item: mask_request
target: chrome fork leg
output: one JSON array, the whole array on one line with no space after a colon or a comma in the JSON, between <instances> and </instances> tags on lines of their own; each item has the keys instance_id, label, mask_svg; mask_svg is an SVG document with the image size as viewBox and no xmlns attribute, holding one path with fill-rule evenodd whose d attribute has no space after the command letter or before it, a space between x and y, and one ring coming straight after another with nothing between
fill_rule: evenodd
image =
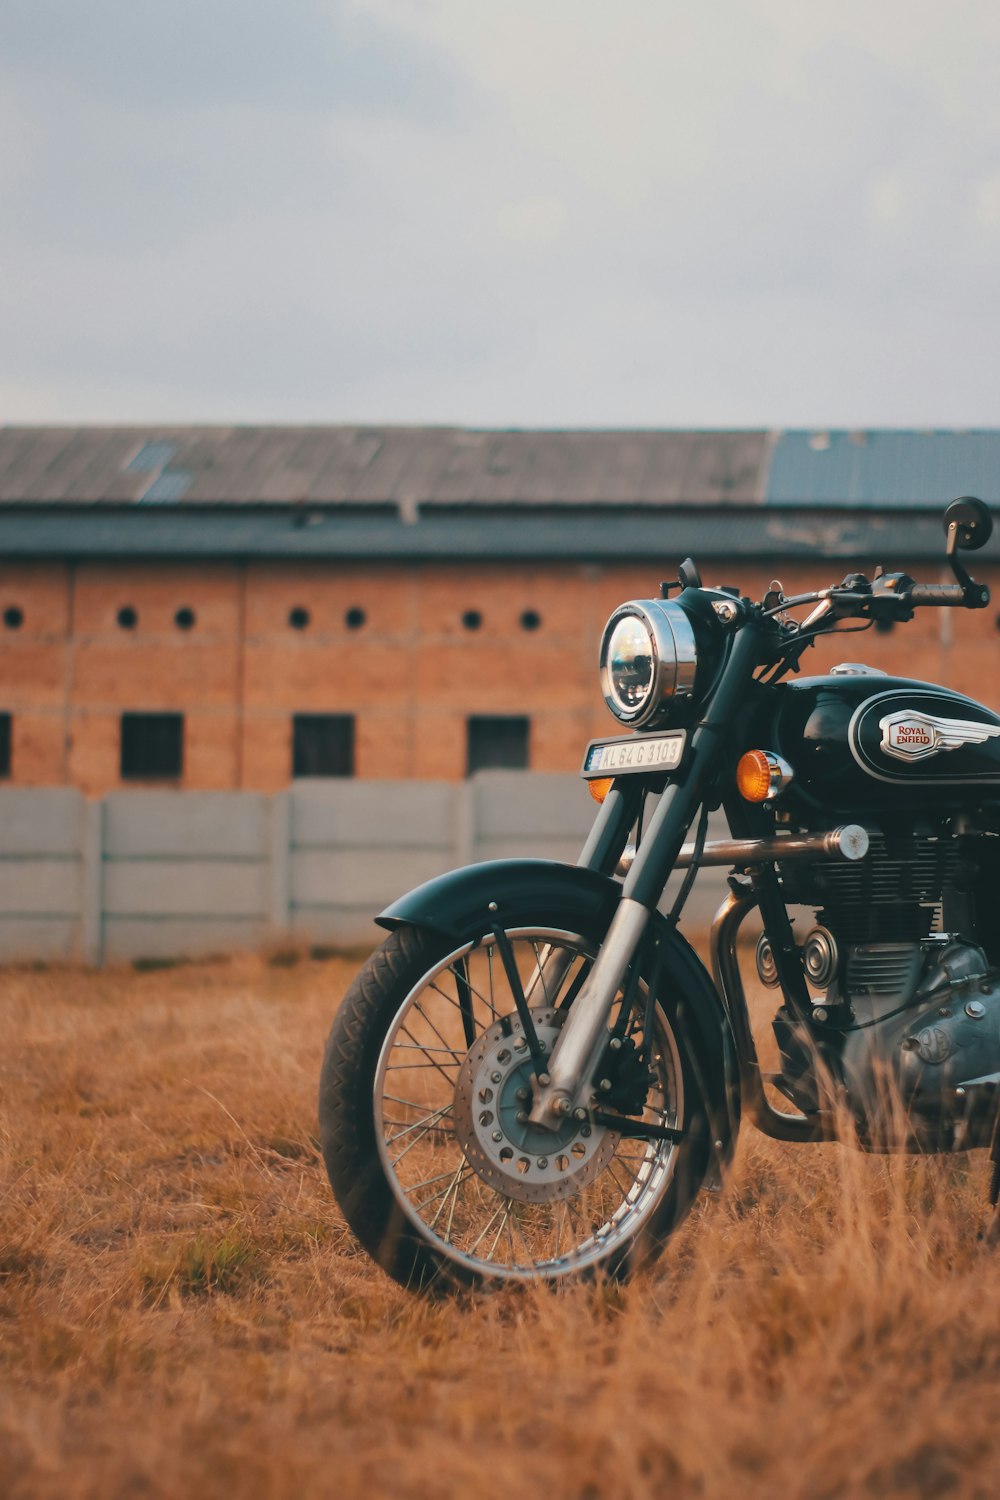
<instances>
[{"instance_id":1,"label":"chrome fork leg","mask_svg":"<svg viewBox=\"0 0 1000 1500\"><path fill-rule=\"evenodd\" d=\"M591 1081L603 1049L607 1024L615 998L651 916L649 909L634 900L622 899L592 969L570 1010L552 1052L546 1082L537 1081L530 1121L551 1128L581 1103L586 1103L582 1096L589 1093Z\"/></svg>"}]
</instances>

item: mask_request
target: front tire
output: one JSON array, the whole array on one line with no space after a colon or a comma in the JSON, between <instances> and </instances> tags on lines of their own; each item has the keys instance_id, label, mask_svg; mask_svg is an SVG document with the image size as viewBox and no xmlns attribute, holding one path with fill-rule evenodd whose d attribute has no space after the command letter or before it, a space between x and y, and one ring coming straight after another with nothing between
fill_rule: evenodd
<instances>
[{"instance_id":1,"label":"front tire","mask_svg":"<svg viewBox=\"0 0 1000 1500\"><path fill-rule=\"evenodd\" d=\"M621 1278L655 1257L684 1217L712 1165L728 1157L732 1130L718 1099L726 1090L701 1028L691 1023L692 989L710 982L689 948L671 936L673 962L654 1007L646 1006L644 978L628 1021L624 1051L642 1047L644 1016L652 1014L654 1039L648 1054L650 1082L641 1119L682 1132L679 1141L627 1138L589 1121L568 1121L557 1137L522 1122L531 1066L500 952L488 928L476 941L459 945L438 934L406 926L396 929L367 962L348 991L328 1039L321 1076L318 1110L324 1159L335 1196L359 1241L393 1278L411 1288L474 1286L506 1282L554 1281L597 1272ZM564 911L557 920L506 929L539 1036L550 1048L605 934L584 923L567 924Z\"/></svg>"}]
</instances>

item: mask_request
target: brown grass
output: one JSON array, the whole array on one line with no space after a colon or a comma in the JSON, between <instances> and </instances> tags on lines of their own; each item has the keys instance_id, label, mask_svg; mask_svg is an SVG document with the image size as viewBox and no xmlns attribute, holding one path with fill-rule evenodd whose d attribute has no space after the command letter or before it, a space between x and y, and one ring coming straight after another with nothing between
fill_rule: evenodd
<instances>
[{"instance_id":1,"label":"brown grass","mask_svg":"<svg viewBox=\"0 0 1000 1500\"><path fill-rule=\"evenodd\" d=\"M355 1247L332 1203L315 1147L315 1083L323 1036L353 963L232 961L151 972L6 971L2 976L0 1291L0 1494L6 1497L231 1497L274 1500L314 1495L631 1497L656 1496L994 1496L1000 1487L1000 1303L997 1254L986 1245L985 1156L923 1161L869 1159L838 1147L782 1147L747 1130L724 1198L705 1199L654 1275L630 1286L494 1296L459 1304L420 1303L390 1284Z\"/></svg>"}]
</instances>

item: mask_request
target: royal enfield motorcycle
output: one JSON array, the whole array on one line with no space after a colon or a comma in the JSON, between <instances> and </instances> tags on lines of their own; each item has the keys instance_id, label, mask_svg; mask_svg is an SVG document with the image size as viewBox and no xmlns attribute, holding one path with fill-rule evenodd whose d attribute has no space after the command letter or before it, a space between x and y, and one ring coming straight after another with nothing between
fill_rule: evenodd
<instances>
[{"instance_id":1,"label":"royal enfield motorcycle","mask_svg":"<svg viewBox=\"0 0 1000 1500\"><path fill-rule=\"evenodd\" d=\"M393 904L377 919L390 933L354 980L335 1019L323 1061L319 1105L323 1152L335 1196L360 1243L397 1280L414 1289L624 1275L658 1254L702 1188L718 1183L732 1154L741 1117L783 1142L847 1141L866 1150L933 1153L991 1146L993 1202L1000 1174L997 1128L1000 1043L1000 715L957 692L845 662L825 675L788 679L819 635L911 619L919 607L985 608L990 592L967 574L959 552L984 546L993 527L987 506L970 496L949 504L943 519L954 583L920 583L901 572L852 573L840 584L790 598L774 585L761 602L703 583L690 558L657 597L624 603L608 620L599 651L604 698L621 731L587 746L582 772L604 799L577 865L518 858L475 865L433 880ZM729 866L729 894L711 929L712 979L677 927L698 870ZM775 1070L761 1067L743 980L753 961L739 931L753 911L763 927L756 949L757 984L774 991ZM708 812L723 809L731 837L707 839ZM666 901L667 879L681 870L680 890Z\"/></svg>"}]
</instances>

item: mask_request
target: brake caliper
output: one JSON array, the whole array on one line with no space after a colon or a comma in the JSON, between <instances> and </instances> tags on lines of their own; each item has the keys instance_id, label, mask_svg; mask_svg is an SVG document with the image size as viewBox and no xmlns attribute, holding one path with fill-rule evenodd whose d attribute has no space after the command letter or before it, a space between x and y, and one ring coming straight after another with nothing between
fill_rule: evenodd
<instances>
[{"instance_id":1,"label":"brake caliper","mask_svg":"<svg viewBox=\"0 0 1000 1500\"><path fill-rule=\"evenodd\" d=\"M638 1048L631 1037L612 1036L609 1041L595 1078L596 1095L602 1109L609 1107L624 1115L642 1115L649 1090L656 1081L655 1075L649 1070L644 1048Z\"/></svg>"}]
</instances>

